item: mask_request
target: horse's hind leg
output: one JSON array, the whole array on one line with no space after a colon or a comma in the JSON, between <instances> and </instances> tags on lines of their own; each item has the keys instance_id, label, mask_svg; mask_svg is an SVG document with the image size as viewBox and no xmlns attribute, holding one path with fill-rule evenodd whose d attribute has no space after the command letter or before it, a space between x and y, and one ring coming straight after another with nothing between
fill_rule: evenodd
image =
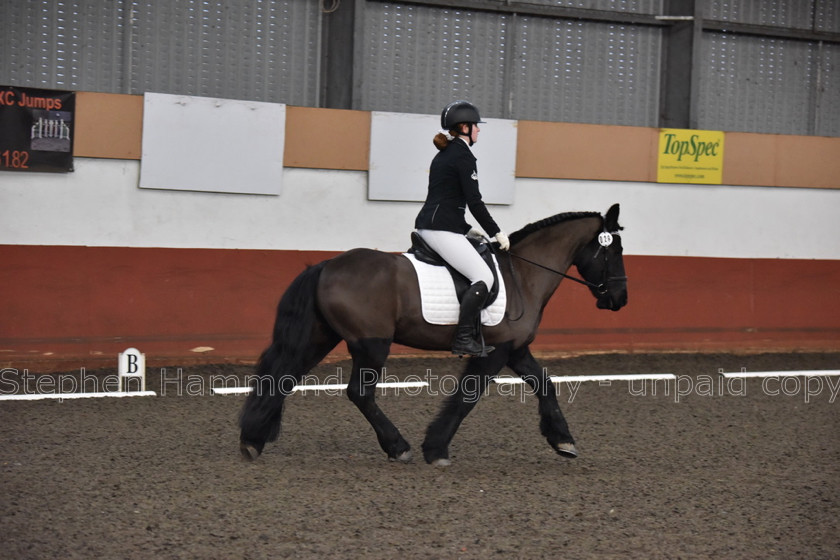
<instances>
[{"instance_id":1,"label":"horse's hind leg","mask_svg":"<svg viewBox=\"0 0 840 560\"><path fill-rule=\"evenodd\" d=\"M378 383L382 368L390 350L391 340L385 339L368 338L359 340L352 343L348 342L348 346L353 358L353 369L347 390L348 397L362 413L374 429L381 447L392 461L408 462L411 458L410 446L397 429L378 406L375 400L376 384Z\"/></svg>"},{"instance_id":2,"label":"horse's hind leg","mask_svg":"<svg viewBox=\"0 0 840 560\"><path fill-rule=\"evenodd\" d=\"M261 355L256 368L256 377L251 394L246 399L239 421L241 429L240 438L240 450L244 459L255 460L262 452L266 443L276 440L279 435L286 396L291 394L304 375L319 363L341 339L324 325L318 325L313 331L311 345L302 352L301 368L289 369L284 362L280 345L276 340Z\"/></svg>"},{"instance_id":3,"label":"horse's hind leg","mask_svg":"<svg viewBox=\"0 0 840 560\"><path fill-rule=\"evenodd\" d=\"M515 350L511 355L508 366L521 377L534 391L538 399L540 419L540 431L554 450L562 456L569 458L577 458L577 451L566 421L558 404L556 390L547 373L540 367L527 346Z\"/></svg>"},{"instance_id":4,"label":"horse's hind leg","mask_svg":"<svg viewBox=\"0 0 840 560\"><path fill-rule=\"evenodd\" d=\"M254 460L263 452L266 442L274 441L279 434L285 399L293 390L298 380L287 376L277 379L276 374L279 359L274 344L261 355L257 369L257 376L252 386L252 390L246 399L239 421L241 429L240 436L240 450L244 459Z\"/></svg>"},{"instance_id":5,"label":"horse's hind leg","mask_svg":"<svg viewBox=\"0 0 840 560\"><path fill-rule=\"evenodd\" d=\"M470 358L454 393L445 400L439 413L427 428L425 439L422 445L424 457L427 463L437 466L450 466L449 453L449 445L461 423L475 406L494 376L504 367L509 351L508 346L500 345L485 358Z\"/></svg>"}]
</instances>

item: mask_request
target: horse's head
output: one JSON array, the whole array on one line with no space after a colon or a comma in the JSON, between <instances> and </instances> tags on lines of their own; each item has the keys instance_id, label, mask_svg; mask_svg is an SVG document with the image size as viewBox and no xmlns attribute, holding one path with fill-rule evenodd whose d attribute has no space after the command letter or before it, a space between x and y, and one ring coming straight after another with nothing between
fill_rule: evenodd
<instances>
[{"instance_id":1,"label":"horse's head","mask_svg":"<svg viewBox=\"0 0 840 560\"><path fill-rule=\"evenodd\" d=\"M608 211L603 221L603 227L586 245L575 257L574 264L583 278L590 284L590 290L597 300L597 308L617 311L627 303L627 292L626 277L623 259L623 249L619 233L622 228L618 225L619 204L614 204Z\"/></svg>"}]
</instances>

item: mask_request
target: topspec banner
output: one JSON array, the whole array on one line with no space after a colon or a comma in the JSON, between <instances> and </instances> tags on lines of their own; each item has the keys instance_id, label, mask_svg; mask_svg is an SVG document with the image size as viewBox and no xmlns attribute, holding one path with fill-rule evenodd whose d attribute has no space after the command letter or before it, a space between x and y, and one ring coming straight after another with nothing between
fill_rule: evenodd
<instances>
[{"instance_id":1,"label":"topspec banner","mask_svg":"<svg viewBox=\"0 0 840 560\"><path fill-rule=\"evenodd\" d=\"M724 133L720 131L713 131L678 129L661 129L659 140L657 182L709 184L721 184L722 178L724 143Z\"/></svg>"},{"instance_id":2,"label":"topspec banner","mask_svg":"<svg viewBox=\"0 0 840 560\"><path fill-rule=\"evenodd\" d=\"M75 92L6 86L0 86L0 170L68 172L73 170L73 153Z\"/></svg>"}]
</instances>

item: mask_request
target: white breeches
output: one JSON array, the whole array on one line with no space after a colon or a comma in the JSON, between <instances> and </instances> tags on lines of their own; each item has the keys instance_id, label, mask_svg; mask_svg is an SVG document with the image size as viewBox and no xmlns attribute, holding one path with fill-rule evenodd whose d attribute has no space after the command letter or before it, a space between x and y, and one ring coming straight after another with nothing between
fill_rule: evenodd
<instances>
[{"instance_id":1,"label":"white breeches","mask_svg":"<svg viewBox=\"0 0 840 560\"><path fill-rule=\"evenodd\" d=\"M440 255L448 263L466 277L473 283L480 281L484 282L489 290L493 288L493 273L470 242L464 235L447 231L422 229L417 232L427 244Z\"/></svg>"}]
</instances>

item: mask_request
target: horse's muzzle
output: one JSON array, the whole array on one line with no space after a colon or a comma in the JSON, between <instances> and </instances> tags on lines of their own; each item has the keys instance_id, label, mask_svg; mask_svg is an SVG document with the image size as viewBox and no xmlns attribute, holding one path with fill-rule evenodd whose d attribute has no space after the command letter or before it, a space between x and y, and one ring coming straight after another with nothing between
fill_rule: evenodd
<instances>
[{"instance_id":1,"label":"horse's muzzle","mask_svg":"<svg viewBox=\"0 0 840 560\"><path fill-rule=\"evenodd\" d=\"M613 311L617 311L627 304L627 294L626 290L622 290L620 293L616 294L608 292L599 297L596 304L599 309L605 309Z\"/></svg>"}]
</instances>

